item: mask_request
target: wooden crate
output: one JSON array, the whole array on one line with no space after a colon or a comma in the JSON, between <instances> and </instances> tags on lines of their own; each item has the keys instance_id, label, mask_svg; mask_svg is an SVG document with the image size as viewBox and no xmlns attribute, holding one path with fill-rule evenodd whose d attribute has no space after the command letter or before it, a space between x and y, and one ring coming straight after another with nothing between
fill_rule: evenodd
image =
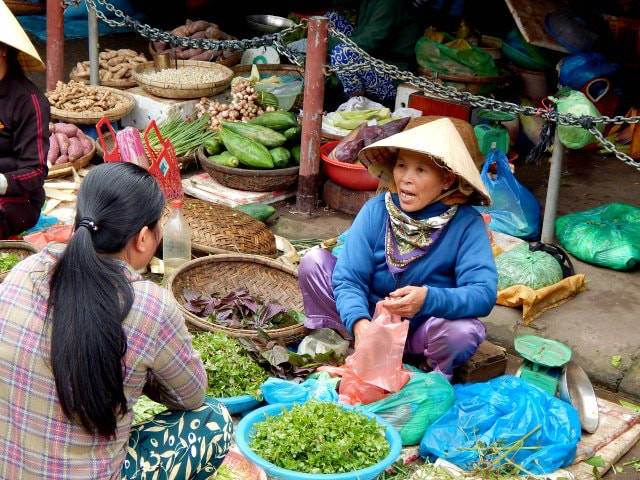
<instances>
[{"instance_id":1,"label":"wooden crate","mask_svg":"<svg viewBox=\"0 0 640 480\"><path fill-rule=\"evenodd\" d=\"M505 374L507 365L507 357L505 349L488 341L484 341L479 347L475 354L463 365L457 368L454 373L454 383L466 383L470 382L474 383L487 381L491 379Z\"/></svg>"}]
</instances>

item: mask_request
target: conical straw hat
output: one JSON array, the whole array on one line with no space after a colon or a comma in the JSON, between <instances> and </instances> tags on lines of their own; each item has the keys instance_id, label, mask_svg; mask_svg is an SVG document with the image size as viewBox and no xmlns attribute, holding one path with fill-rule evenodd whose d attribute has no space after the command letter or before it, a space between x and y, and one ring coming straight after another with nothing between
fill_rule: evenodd
<instances>
[{"instance_id":1,"label":"conical straw hat","mask_svg":"<svg viewBox=\"0 0 640 480\"><path fill-rule=\"evenodd\" d=\"M13 14L6 5L3 0L0 0L0 42L4 43L15 48L21 52L18 59L23 68L30 71L34 70L34 60L36 60L41 69L44 64L36 49L23 29Z\"/></svg>"},{"instance_id":2,"label":"conical straw hat","mask_svg":"<svg viewBox=\"0 0 640 480\"><path fill-rule=\"evenodd\" d=\"M430 156L438 163L448 168L459 177L459 190L470 197L469 202L477 204L491 204L491 199L483 183L478 170L462 138L451 120L447 118L443 118L399 133L374 143L360 151L358 159L368 170L371 175L380 178L382 183L395 191L395 183L393 179L393 169L398 149L403 149Z\"/></svg>"}]
</instances>

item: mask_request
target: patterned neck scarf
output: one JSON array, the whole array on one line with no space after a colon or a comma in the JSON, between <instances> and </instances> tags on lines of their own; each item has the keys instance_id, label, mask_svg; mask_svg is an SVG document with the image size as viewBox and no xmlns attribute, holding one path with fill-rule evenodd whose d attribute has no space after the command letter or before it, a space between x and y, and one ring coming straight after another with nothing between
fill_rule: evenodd
<instances>
[{"instance_id":1,"label":"patterned neck scarf","mask_svg":"<svg viewBox=\"0 0 640 480\"><path fill-rule=\"evenodd\" d=\"M385 197L385 203L388 214L388 218L385 235L385 253L387 266L392 274L403 272L411 262L424 256L442 232L444 228L457 212L458 205L454 205L442 214L422 220L414 220L398 208L393 201L391 194L387 193Z\"/></svg>"}]
</instances>

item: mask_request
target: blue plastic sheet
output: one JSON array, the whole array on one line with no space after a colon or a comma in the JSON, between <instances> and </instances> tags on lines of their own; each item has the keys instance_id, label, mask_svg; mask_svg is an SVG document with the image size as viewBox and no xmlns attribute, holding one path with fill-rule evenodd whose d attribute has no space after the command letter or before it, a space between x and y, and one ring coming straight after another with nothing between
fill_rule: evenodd
<instances>
[{"instance_id":1,"label":"blue plastic sheet","mask_svg":"<svg viewBox=\"0 0 640 480\"><path fill-rule=\"evenodd\" d=\"M313 400L325 402L338 402L338 394L331 383L313 379L308 379L299 384L291 381L270 377L265 381L261 387L262 396L267 403L272 404L279 403L289 405L296 403L302 404L309 400Z\"/></svg>"},{"instance_id":2,"label":"blue plastic sheet","mask_svg":"<svg viewBox=\"0 0 640 480\"><path fill-rule=\"evenodd\" d=\"M57 217L46 215L41 213L36 225L26 231L25 234L28 234L43 230L58 223L60 221Z\"/></svg>"},{"instance_id":3,"label":"blue plastic sheet","mask_svg":"<svg viewBox=\"0 0 640 480\"><path fill-rule=\"evenodd\" d=\"M526 240L538 240L540 235L540 204L533 194L517 181L510 169L506 155L498 150L492 150L488 154L481 173L481 177L492 199L492 205L488 207L475 207L478 211L492 215L489 229ZM497 167L497 175L494 179L489 173L488 169L494 162Z\"/></svg>"},{"instance_id":4,"label":"blue plastic sheet","mask_svg":"<svg viewBox=\"0 0 640 480\"><path fill-rule=\"evenodd\" d=\"M515 456L514 461L530 472L536 474L546 474L571 464L575 456L576 447L580 439L581 429L578 413L571 405L516 377L503 376L484 383L458 385L454 386L456 398L454 406L427 430L420 445L420 455L424 457L439 457L468 470L478 459L477 451L459 449L474 447L478 441L488 445L499 441L510 444L520 439L540 425L538 430L525 441L524 446L538 446L540 449L521 449Z\"/></svg>"}]
</instances>

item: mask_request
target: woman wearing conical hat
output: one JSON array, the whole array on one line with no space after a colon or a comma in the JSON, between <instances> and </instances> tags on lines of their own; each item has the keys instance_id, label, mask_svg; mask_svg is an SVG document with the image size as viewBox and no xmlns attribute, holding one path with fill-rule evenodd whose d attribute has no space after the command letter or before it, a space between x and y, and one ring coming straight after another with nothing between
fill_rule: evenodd
<instances>
[{"instance_id":1,"label":"woman wearing conical hat","mask_svg":"<svg viewBox=\"0 0 640 480\"><path fill-rule=\"evenodd\" d=\"M381 301L391 311L411 323L404 352L425 357L427 365L450 380L454 369L470 358L485 337L485 326L478 319L491 311L496 299L497 275L489 239L482 218L471 205L491 202L469 152L471 136L465 135L467 146L452 120L443 118L398 134L370 145L360 152L359 159L390 190L369 200L355 218L342 251L337 259L325 250L313 249L303 259L298 273L304 300L307 328L329 327L344 330L355 337L356 342L365 335L377 302Z\"/></svg>"},{"instance_id":2,"label":"woman wearing conical hat","mask_svg":"<svg viewBox=\"0 0 640 480\"><path fill-rule=\"evenodd\" d=\"M50 110L48 100L24 74L21 65L29 62L42 64L40 57L24 31L6 5L0 0L0 238L7 238L21 233L35 225L39 217L45 198L43 184L48 172L46 159L49 147L49 130L48 126Z\"/></svg>"}]
</instances>

